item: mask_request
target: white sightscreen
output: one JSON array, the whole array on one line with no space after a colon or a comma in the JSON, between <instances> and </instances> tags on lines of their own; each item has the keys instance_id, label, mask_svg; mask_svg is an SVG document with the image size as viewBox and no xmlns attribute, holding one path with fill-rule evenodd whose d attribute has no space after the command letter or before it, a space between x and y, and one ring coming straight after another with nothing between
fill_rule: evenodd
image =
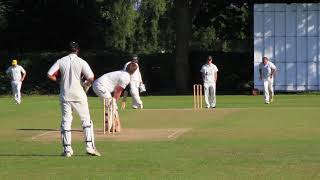
<instances>
[{"instance_id":1,"label":"white sightscreen","mask_svg":"<svg viewBox=\"0 0 320 180\"><path fill-rule=\"evenodd\" d=\"M258 66L264 56L269 58L277 67L277 73L274 84L275 90L284 91L320 91L320 3L293 3L289 4L275 3L267 3L263 4L255 4L254 7L254 87L263 90L263 85L259 78L259 73Z\"/></svg>"}]
</instances>

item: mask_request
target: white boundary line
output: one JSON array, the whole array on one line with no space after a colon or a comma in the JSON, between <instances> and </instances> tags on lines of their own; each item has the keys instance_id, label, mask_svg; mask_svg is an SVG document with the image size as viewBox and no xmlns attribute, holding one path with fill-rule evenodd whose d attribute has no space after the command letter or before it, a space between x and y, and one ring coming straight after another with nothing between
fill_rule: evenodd
<instances>
[{"instance_id":1,"label":"white boundary line","mask_svg":"<svg viewBox=\"0 0 320 180\"><path fill-rule=\"evenodd\" d=\"M44 135L54 132L55 131L49 131L42 133L32 137L31 139L33 140Z\"/></svg>"}]
</instances>

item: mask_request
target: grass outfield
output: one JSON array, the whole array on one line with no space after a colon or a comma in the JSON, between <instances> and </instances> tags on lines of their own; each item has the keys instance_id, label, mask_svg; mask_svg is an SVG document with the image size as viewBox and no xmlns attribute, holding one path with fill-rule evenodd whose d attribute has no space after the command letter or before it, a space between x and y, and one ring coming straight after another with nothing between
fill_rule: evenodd
<instances>
[{"instance_id":1,"label":"grass outfield","mask_svg":"<svg viewBox=\"0 0 320 180\"><path fill-rule=\"evenodd\" d=\"M192 104L192 96L153 96L143 97L145 109L141 110L133 110L129 109L120 112L125 135L126 129L130 130L138 134L147 130L154 133L158 130L174 129L158 139L153 138L152 133L136 139L110 139L97 136L96 145L103 157L90 157L85 155L84 145L80 139L73 138L73 148L76 154L70 158L64 158L59 156L62 150L59 137L42 141L40 136L60 126L60 108L57 96L37 96L23 97L23 104L16 106L10 97L0 97L0 179L88 179L135 179L139 180L160 179L288 179L320 179L320 95L277 95L274 104L264 105L262 96L218 96L218 107L213 110L191 110ZM95 124L95 129L101 129L102 125L101 118L102 109L98 98L92 96L89 101L92 118ZM73 123L73 128L80 129L80 122L77 116ZM179 131L186 128L188 131Z\"/></svg>"}]
</instances>

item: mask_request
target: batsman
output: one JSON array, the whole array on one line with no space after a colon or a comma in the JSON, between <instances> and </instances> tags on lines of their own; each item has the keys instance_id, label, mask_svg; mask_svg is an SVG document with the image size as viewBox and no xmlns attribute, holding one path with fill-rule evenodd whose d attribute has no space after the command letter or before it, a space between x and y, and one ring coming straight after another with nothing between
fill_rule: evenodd
<instances>
[{"instance_id":1,"label":"batsman","mask_svg":"<svg viewBox=\"0 0 320 180\"><path fill-rule=\"evenodd\" d=\"M92 87L97 96L98 96L102 99L104 103L104 107L106 111L104 115L105 119L106 119L104 123L107 128L108 134L111 131L115 132L115 131L119 132L121 130L121 126L118 112L117 103L120 97L122 92L130 82L131 75L136 71L137 67L138 66L134 63L129 63L125 70L111 72L103 75L94 81ZM113 98L111 94L111 93L113 93Z\"/></svg>"}]
</instances>

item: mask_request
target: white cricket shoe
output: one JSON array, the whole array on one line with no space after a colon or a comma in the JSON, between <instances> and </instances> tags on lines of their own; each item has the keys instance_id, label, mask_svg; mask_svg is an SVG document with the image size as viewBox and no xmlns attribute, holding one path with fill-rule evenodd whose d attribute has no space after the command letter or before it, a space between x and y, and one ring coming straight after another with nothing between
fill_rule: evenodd
<instances>
[{"instance_id":1,"label":"white cricket shoe","mask_svg":"<svg viewBox=\"0 0 320 180\"><path fill-rule=\"evenodd\" d=\"M101 156L101 155L96 149L90 148L86 148L87 154L93 156Z\"/></svg>"},{"instance_id":2,"label":"white cricket shoe","mask_svg":"<svg viewBox=\"0 0 320 180\"><path fill-rule=\"evenodd\" d=\"M70 152L64 152L60 155L68 158L70 157L74 154Z\"/></svg>"}]
</instances>

